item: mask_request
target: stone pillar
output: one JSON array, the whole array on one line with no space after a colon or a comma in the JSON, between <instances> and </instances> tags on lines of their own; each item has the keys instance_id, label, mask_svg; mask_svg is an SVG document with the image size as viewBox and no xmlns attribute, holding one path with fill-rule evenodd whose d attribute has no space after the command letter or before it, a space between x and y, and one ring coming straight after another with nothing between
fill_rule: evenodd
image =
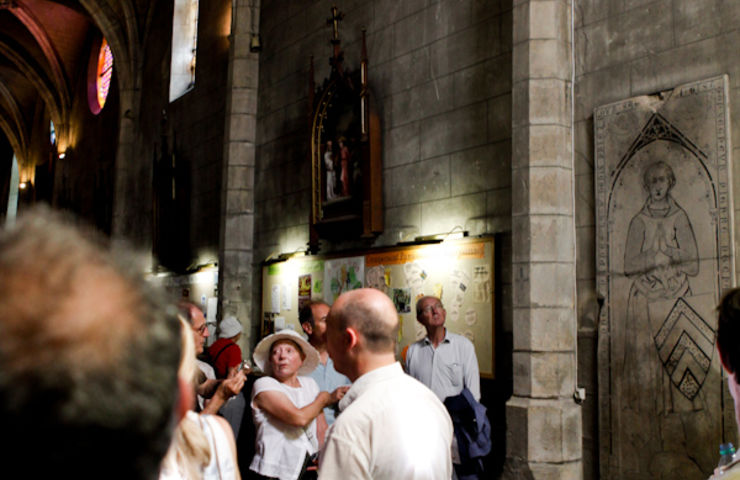
<instances>
[{"instance_id":1,"label":"stone pillar","mask_svg":"<svg viewBox=\"0 0 740 480\"><path fill-rule=\"evenodd\" d=\"M572 111L571 0L514 0L513 18L512 167L513 395L507 404L507 449L506 478L561 479L582 479L582 430L581 410L573 398L576 382L576 293L574 181L572 138Z\"/></svg>"},{"instance_id":2,"label":"stone pillar","mask_svg":"<svg viewBox=\"0 0 740 480\"><path fill-rule=\"evenodd\" d=\"M222 175L221 226L219 252L219 304L220 318L234 314L244 326L241 342L243 346L251 346L258 331L257 325L252 325L253 285L254 176L258 75L259 66L258 54L249 52L253 26L257 30L259 23L259 8L249 6L260 2L234 1L232 9L232 29L227 82L229 86L227 99L224 158ZM254 23L251 15L255 15Z\"/></svg>"},{"instance_id":3,"label":"stone pillar","mask_svg":"<svg viewBox=\"0 0 740 480\"><path fill-rule=\"evenodd\" d=\"M152 252L152 169L151 156L143 153L139 116L141 97L140 88L122 86L119 92L121 115L115 165L115 176L112 218L112 235L114 249L121 242L130 243L143 252ZM133 75L135 85L141 76L141 71L137 70ZM151 257L142 268L146 271L151 270Z\"/></svg>"}]
</instances>

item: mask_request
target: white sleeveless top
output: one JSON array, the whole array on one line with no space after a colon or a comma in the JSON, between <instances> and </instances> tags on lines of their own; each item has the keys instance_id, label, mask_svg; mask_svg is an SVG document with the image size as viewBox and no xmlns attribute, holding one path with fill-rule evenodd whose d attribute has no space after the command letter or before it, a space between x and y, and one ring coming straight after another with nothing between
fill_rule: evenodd
<instances>
[{"instance_id":1,"label":"white sleeveless top","mask_svg":"<svg viewBox=\"0 0 740 480\"><path fill-rule=\"evenodd\" d=\"M212 415L205 415L201 414L199 417L201 428L208 439L211 452L211 462L205 467L203 478L206 480L229 480L236 479L236 473L237 467L227 435L231 435L231 433L224 430L223 428Z\"/></svg>"},{"instance_id":2,"label":"white sleeveless top","mask_svg":"<svg viewBox=\"0 0 740 480\"><path fill-rule=\"evenodd\" d=\"M224 430L213 416L205 414L201 415L189 410L186 415L199 426L208 440L211 454L210 462L202 472L202 479L207 480L235 480L238 467L232 452L228 436L232 434ZM187 480L186 476L180 470L176 464L165 464L160 471L159 480Z\"/></svg>"},{"instance_id":3,"label":"white sleeveless top","mask_svg":"<svg viewBox=\"0 0 740 480\"><path fill-rule=\"evenodd\" d=\"M254 384L252 391L252 400L253 418L256 430L255 454L250 465L251 470L265 476L288 480L297 479L301 472L306 454L312 454L318 451L317 427L315 418L306 429L285 424L268 413L258 408L254 403L254 398L260 393L266 391L277 391L285 394L297 408L301 408L313 402L319 393L318 384L311 377L297 376L301 387L290 387L269 376L265 376L258 379Z\"/></svg>"}]
</instances>

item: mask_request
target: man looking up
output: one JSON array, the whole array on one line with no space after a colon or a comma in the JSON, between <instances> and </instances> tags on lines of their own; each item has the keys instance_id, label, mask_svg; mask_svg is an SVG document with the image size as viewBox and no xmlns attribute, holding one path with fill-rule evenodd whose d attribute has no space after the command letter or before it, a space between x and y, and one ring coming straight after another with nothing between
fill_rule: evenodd
<instances>
[{"instance_id":1,"label":"man looking up","mask_svg":"<svg viewBox=\"0 0 740 480\"><path fill-rule=\"evenodd\" d=\"M399 322L395 307L389 297L378 290L366 288L350 291L339 296L330 311L327 321L327 349L338 371L346 375L354 383L339 404L341 413L329 431L320 459L319 478L334 479L450 479L452 472L450 449L452 434L452 423L444 406L429 389L405 374L394 358Z\"/></svg>"},{"instance_id":2,"label":"man looking up","mask_svg":"<svg viewBox=\"0 0 740 480\"><path fill-rule=\"evenodd\" d=\"M450 396L458 395L464 387L468 388L476 401L480 401L480 382L478 362L473 344L465 337L450 332L445 328L446 312L440 300L432 296L426 296L419 299L416 305L417 321L423 325L427 333L426 337L410 345L405 356L406 371L431 389L441 401Z\"/></svg>"},{"instance_id":3,"label":"man looking up","mask_svg":"<svg viewBox=\"0 0 740 480\"><path fill-rule=\"evenodd\" d=\"M350 384L349 379L335 370L333 362L327 351L326 344L326 318L331 308L325 302L317 301L311 301L299 309L299 320L304 331L307 335L309 343L320 353L320 363L310 375L318 384L321 391L333 392L337 387ZM335 419L337 404L323 408L328 427L332 425ZM317 433L323 436L323 431Z\"/></svg>"},{"instance_id":4,"label":"man looking up","mask_svg":"<svg viewBox=\"0 0 740 480\"><path fill-rule=\"evenodd\" d=\"M119 250L115 261L92 232L70 226L71 222L38 206L20 219L16 226L0 233L0 412L0 425L8 440L3 447L3 457L11 461L24 478L79 478L146 479L157 478L160 463L169 446L173 428L179 420L176 411L186 411L187 385L178 381L180 342L176 308L166 306L159 291L142 280L132 267L139 263Z\"/></svg>"},{"instance_id":5,"label":"man looking up","mask_svg":"<svg viewBox=\"0 0 740 480\"><path fill-rule=\"evenodd\" d=\"M407 372L432 390L443 403L446 398L459 395L466 387L477 403L480 401L480 382L478 362L473 344L466 337L449 332L445 326L446 312L440 300L432 296L423 296L416 303L417 321L423 325L427 333L426 337L410 345L405 353L404 361ZM452 449L452 457L456 472L456 477L465 478L471 468L478 469L478 461L473 467L462 461L456 437Z\"/></svg>"}]
</instances>

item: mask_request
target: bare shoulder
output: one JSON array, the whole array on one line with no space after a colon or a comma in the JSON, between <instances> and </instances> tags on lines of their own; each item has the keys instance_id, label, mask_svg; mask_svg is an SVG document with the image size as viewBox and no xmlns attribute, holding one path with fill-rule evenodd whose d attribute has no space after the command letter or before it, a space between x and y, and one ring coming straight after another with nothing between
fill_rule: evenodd
<instances>
[{"instance_id":1,"label":"bare shoulder","mask_svg":"<svg viewBox=\"0 0 740 480\"><path fill-rule=\"evenodd\" d=\"M223 429L225 433L227 433L229 437L233 439L234 436L233 431L230 425L226 419L217 415L211 415L211 418L213 418L219 426Z\"/></svg>"}]
</instances>

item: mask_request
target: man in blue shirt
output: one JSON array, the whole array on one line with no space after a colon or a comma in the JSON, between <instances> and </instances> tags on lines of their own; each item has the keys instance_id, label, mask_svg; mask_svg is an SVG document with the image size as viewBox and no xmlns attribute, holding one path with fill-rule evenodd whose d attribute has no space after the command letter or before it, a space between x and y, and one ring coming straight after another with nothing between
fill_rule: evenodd
<instances>
[{"instance_id":1,"label":"man in blue shirt","mask_svg":"<svg viewBox=\"0 0 740 480\"><path fill-rule=\"evenodd\" d=\"M336 371L326 348L326 318L330 309L329 305L320 301L311 301L299 309L299 321L308 338L309 343L320 353L320 362L318 366L310 375L318 384L321 390L331 392L339 386L351 384L350 379ZM328 427L335 421L337 404L324 408L324 413ZM321 436L322 432L318 432Z\"/></svg>"}]
</instances>

